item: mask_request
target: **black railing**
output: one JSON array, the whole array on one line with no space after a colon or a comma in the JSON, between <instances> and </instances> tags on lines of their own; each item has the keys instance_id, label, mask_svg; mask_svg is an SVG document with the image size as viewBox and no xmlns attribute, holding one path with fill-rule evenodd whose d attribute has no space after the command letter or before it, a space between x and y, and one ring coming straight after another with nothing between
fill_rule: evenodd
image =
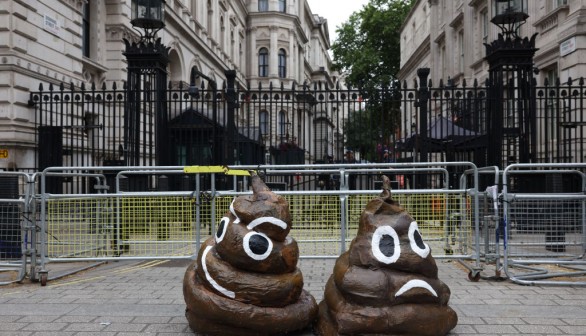
<instances>
[{"instance_id":1,"label":"black railing","mask_svg":"<svg viewBox=\"0 0 586 336\"><path fill-rule=\"evenodd\" d=\"M503 95L513 102L505 107L501 130L495 130L491 119L488 87L476 81L469 86L464 80L457 85L446 85L441 81L436 85L426 78L424 86L403 84L395 88L366 92L359 89L332 87L318 83L292 87L274 86L243 89L237 88L232 97L232 109L227 102L226 85L211 89L203 80L194 87L180 82L169 85L166 94L168 152L170 165L215 165L227 162L246 165L345 162L346 151L353 151L358 162L410 162L471 161L480 167L488 164L488 158L499 156L504 163L520 162L517 145L523 141L525 128L516 124L514 97ZM136 131L135 126L125 123L126 88L114 85L110 88L59 86L40 87L38 92L32 93L30 102L35 109L37 154L36 169L41 170L50 166L77 166L126 165L127 150L125 136ZM532 162L584 162L584 136L586 121L583 113L586 96L583 79L576 81L570 79L567 83L547 83L543 86L531 85L535 98L534 111L524 116L524 120L535 124L535 152L528 156ZM155 121L145 109L141 120L138 152L144 165L155 165L157 155L154 151ZM520 140L503 140L503 149L498 153L489 153L489 144L498 133L501 137ZM144 101L156 96L148 88L139 93ZM289 178L287 185L308 185L307 181ZM63 184L63 178L53 178L56 190ZM234 127L227 127L227 122L232 120Z\"/></svg>"}]
</instances>

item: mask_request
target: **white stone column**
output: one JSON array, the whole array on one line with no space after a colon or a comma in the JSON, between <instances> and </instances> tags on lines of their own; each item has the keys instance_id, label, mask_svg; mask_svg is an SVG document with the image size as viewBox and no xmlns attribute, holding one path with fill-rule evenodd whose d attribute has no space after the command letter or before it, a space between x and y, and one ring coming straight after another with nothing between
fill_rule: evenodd
<instances>
[{"instance_id":1,"label":"white stone column","mask_svg":"<svg viewBox=\"0 0 586 336\"><path fill-rule=\"evenodd\" d=\"M295 73L294 70L294 66L295 62L294 59L295 52L294 54L295 40L295 30L290 28L289 33L289 49L287 53L287 57L286 64L287 70L286 77L289 78L294 78Z\"/></svg>"},{"instance_id":2,"label":"white stone column","mask_svg":"<svg viewBox=\"0 0 586 336\"><path fill-rule=\"evenodd\" d=\"M257 35L257 27L252 28L248 29L248 37L250 44L250 50L247 54L249 58L248 67L248 76L253 77L258 77L258 52L256 44Z\"/></svg>"},{"instance_id":3,"label":"white stone column","mask_svg":"<svg viewBox=\"0 0 586 336\"><path fill-rule=\"evenodd\" d=\"M278 48L279 50L278 41L278 26L270 26L270 37L269 60L269 77L278 77Z\"/></svg>"}]
</instances>

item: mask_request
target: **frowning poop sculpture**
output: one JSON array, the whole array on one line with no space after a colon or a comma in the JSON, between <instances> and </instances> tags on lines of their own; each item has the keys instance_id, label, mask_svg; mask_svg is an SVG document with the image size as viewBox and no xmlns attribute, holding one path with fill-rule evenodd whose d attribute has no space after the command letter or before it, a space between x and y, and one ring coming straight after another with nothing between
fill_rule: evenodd
<instances>
[{"instance_id":1,"label":"frowning poop sculpture","mask_svg":"<svg viewBox=\"0 0 586 336\"><path fill-rule=\"evenodd\" d=\"M192 330L198 333L209 335L278 335L305 328L313 322L317 315L318 308L315 299L303 289L303 279L301 271L297 267L299 252L297 244L288 234L291 228L291 217L288 205L284 198L273 193L256 174L252 173L251 179L253 195L237 197L231 204L229 212L221 219L214 237L210 237L201 247L197 259L188 268L184 276L183 289L186 306L186 316Z\"/></svg>"},{"instance_id":2,"label":"frowning poop sculpture","mask_svg":"<svg viewBox=\"0 0 586 336\"><path fill-rule=\"evenodd\" d=\"M391 199L389 178L383 177L383 192L381 196L370 201L361 215L358 232L349 249L337 259L333 273L326 284L324 299L319 306L319 315L316 328L319 334L324 336L341 335L445 335L457 325L457 314L447 305L450 295L450 289L438 279L438 270L429 247L423 240L415 220L395 201Z\"/></svg>"}]
</instances>

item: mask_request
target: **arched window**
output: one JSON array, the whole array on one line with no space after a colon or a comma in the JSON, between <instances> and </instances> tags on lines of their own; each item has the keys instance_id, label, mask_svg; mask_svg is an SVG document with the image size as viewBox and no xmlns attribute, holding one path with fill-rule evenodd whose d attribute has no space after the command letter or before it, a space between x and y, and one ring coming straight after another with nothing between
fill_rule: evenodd
<instances>
[{"instance_id":1,"label":"arched window","mask_svg":"<svg viewBox=\"0 0 586 336\"><path fill-rule=\"evenodd\" d=\"M268 11L268 0L259 0L258 3L258 11L260 12L264 12Z\"/></svg>"},{"instance_id":2,"label":"arched window","mask_svg":"<svg viewBox=\"0 0 586 336\"><path fill-rule=\"evenodd\" d=\"M261 111L259 115L259 125L261 136L263 136L263 137L268 135L269 126L268 119L268 112L266 111Z\"/></svg>"},{"instance_id":3,"label":"arched window","mask_svg":"<svg viewBox=\"0 0 586 336\"><path fill-rule=\"evenodd\" d=\"M261 48L259 51L259 57L258 61L259 71L258 73L259 77L267 77L268 75L269 58L268 49L266 48Z\"/></svg>"},{"instance_id":4,"label":"arched window","mask_svg":"<svg viewBox=\"0 0 586 336\"><path fill-rule=\"evenodd\" d=\"M285 13L286 11L286 0L279 0L279 11Z\"/></svg>"},{"instance_id":5,"label":"arched window","mask_svg":"<svg viewBox=\"0 0 586 336\"><path fill-rule=\"evenodd\" d=\"M281 78L285 78L287 74L286 73L286 53L284 49L280 49L278 55L278 69L279 77Z\"/></svg>"}]
</instances>

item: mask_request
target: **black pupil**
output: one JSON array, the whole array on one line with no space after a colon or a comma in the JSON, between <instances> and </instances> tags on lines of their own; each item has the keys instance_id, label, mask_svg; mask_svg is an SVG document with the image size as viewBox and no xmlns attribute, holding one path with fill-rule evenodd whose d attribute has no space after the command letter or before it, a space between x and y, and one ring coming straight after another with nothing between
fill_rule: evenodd
<instances>
[{"instance_id":1,"label":"black pupil","mask_svg":"<svg viewBox=\"0 0 586 336\"><path fill-rule=\"evenodd\" d=\"M391 257L394 253L395 247L395 243L393 237L389 235L383 235L380 241L379 246L381 253L387 257Z\"/></svg>"},{"instance_id":2,"label":"black pupil","mask_svg":"<svg viewBox=\"0 0 586 336\"><path fill-rule=\"evenodd\" d=\"M249 247L252 252L257 255L261 255L265 253L268 249L269 247L269 243L267 239L261 235L255 234L250 237L249 242Z\"/></svg>"},{"instance_id":3,"label":"black pupil","mask_svg":"<svg viewBox=\"0 0 586 336\"><path fill-rule=\"evenodd\" d=\"M417 246L421 249L425 249L426 247L420 234L419 231L415 231L414 234L414 239Z\"/></svg>"},{"instance_id":4,"label":"black pupil","mask_svg":"<svg viewBox=\"0 0 586 336\"><path fill-rule=\"evenodd\" d=\"M222 220L219 225L218 228L216 235L217 238L220 238L224 230L225 222L225 220Z\"/></svg>"}]
</instances>

